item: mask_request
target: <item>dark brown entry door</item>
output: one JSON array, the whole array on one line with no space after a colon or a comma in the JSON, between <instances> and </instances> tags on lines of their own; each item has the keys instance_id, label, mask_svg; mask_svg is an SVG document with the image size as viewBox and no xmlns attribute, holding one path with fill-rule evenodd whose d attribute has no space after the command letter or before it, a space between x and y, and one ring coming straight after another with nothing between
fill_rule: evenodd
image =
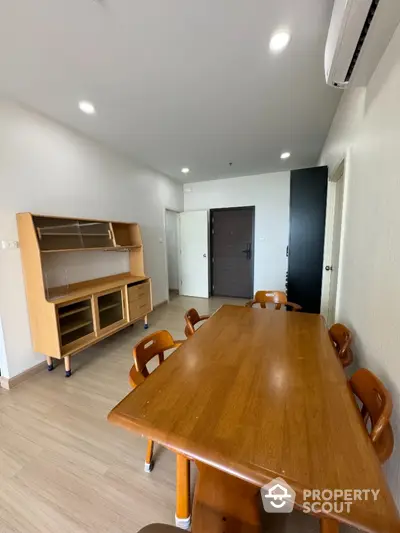
<instances>
[{"instance_id":1,"label":"dark brown entry door","mask_svg":"<svg viewBox=\"0 0 400 533\"><path fill-rule=\"evenodd\" d=\"M245 207L243 208L221 209L211 210L211 237L212 269L212 295L249 298L253 297L253 266L254 248L253 241L254 207Z\"/></svg>"}]
</instances>

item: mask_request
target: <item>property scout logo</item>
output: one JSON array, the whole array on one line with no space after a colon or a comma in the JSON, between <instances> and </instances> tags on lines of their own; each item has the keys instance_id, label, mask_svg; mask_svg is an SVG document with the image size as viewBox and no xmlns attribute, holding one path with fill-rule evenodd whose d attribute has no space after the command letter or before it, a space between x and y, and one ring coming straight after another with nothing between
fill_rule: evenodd
<instances>
[{"instance_id":1,"label":"property scout logo","mask_svg":"<svg viewBox=\"0 0 400 533\"><path fill-rule=\"evenodd\" d=\"M295 501L295 492L282 478L277 478L262 487L261 491L264 510L270 513L291 513L293 509Z\"/></svg>"},{"instance_id":2,"label":"property scout logo","mask_svg":"<svg viewBox=\"0 0 400 533\"><path fill-rule=\"evenodd\" d=\"M304 513L312 513L317 514L322 512L328 514L333 512L338 514L343 513L349 513L353 502L359 500L367 500L377 501L380 490L368 489L333 489L313 490L305 489L303 492L303 504L302 509ZM295 491L281 478L277 478L262 487L261 492L264 510L269 513L291 513L293 509L295 501Z\"/></svg>"}]
</instances>

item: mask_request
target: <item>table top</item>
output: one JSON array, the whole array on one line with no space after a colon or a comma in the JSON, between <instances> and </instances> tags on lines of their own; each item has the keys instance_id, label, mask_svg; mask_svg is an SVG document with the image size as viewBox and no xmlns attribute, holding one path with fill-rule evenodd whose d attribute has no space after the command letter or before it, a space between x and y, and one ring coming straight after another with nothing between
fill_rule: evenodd
<instances>
[{"instance_id":1,"label":"table top","mask_svg":"<svg viewBox=\"0 0 400 533\"><path fill-rule=\"evenodd\" d=\"M134 391L121 401L108 415L111 422L142 434L172 449L257 485L262 486L278 476L283 478L296 490L296 504L303 505L303 489L381 489L377 501L353 501L349 512L329 515L372 533L400 531L400 518L374 450L355 405L342 368L329 339L323 317L316 315L230 306L222 306L208 321Z\"/></svg>"}]
</instances>

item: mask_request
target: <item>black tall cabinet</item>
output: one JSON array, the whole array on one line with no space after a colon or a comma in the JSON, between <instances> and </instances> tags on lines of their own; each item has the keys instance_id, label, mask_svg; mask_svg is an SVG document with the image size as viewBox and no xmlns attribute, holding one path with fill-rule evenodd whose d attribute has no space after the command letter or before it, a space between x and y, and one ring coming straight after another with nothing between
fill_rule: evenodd
<instances>
[{"instance_id":1,"label":"black tall cabinet","mask_svg":"<svg viewBox=\"0 0 400 533\"><path fill-rule=\"evenodd\" d=\"M328 167L318 167L291 171L290 198L290 229L288 255L288 271L287 288L288 300L300 304L303 308L303 312L320 313L324 245Z\"/></svg>"}]
</instances>

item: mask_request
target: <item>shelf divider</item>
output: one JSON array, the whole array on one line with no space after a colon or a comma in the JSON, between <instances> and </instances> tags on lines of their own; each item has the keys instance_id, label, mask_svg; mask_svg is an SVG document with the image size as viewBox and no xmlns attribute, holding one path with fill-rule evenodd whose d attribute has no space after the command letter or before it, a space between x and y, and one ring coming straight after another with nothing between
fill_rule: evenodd
<instances>
[{"instance_id":1,"label":"shelf divider","mask_svg":"<svg viewBox=\"0 0 400 533\"><path fill-rule=\"evenodd\" d=\"M111 309L115 307L122 307L122 303L121 302L117 302L117 303L110 304L106 306L99 308L99 312L101 313L102 312Z\"/></svg>"},{"instance_id":2,"label":"shelf divider","mask_svg":"<svg viewBox=\"0 0 400 533\"><path fill-rule=\"evenodd\" d=\"M76 323L71 323L71 325L64 328L61 328L61 336L63 336L67 334L77 330L93 324L93 320L85 320L87 321Z\"/></svg>"},{"instance_id":3,"label":"shelf divider","mask_svg":"<svg viewBox=\"0 0 400 533\"><path fill-rule=\"evenodd\" d=\"M59 313L59 317L60 319L76 314L86 310L90 309L90 307L91 306L87 305L86 306L68 311Z\"/></svg>"}]
</instances>

